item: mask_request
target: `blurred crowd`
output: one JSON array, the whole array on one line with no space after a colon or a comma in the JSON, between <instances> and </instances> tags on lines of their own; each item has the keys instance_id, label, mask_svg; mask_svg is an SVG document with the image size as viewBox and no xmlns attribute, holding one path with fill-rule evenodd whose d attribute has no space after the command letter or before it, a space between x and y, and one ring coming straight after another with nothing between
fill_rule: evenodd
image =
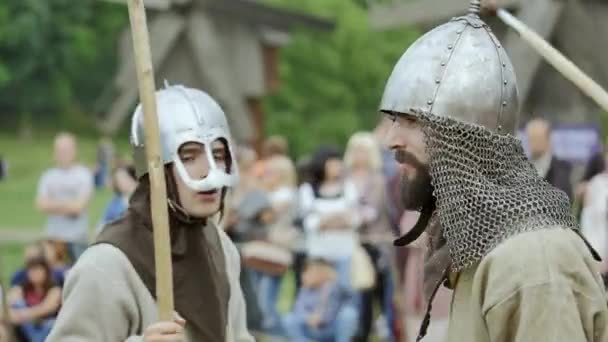
<instances>
[{"instance_id":1,"label":"blurred crowd","mask_svg":"<svg viewBox=\"0 0 608 342\"><path fill-rule=\"evenodd\" d=\"M373 334L383 341L408 341L413 338L419 321L426 305L423 301L421 271L424 249L422 244L396 249L391 243L416 222L417 214L400 209L400 170L391 152L380 144L382 125L373 132L359 132L352 135L345 147L321 145L312 153L294 161L290 157L287 139L281 136L268 137L259 150L242 144L232 153L240 172L240 184L228 194L219 222L236 244L242 256L241 282L247 304L249 329L267 336L282 336L297 341L305 339L320 341L368 341ZM89 206L96 189L110 187L114 194L106 205L100 222L93 222L96 234L108 223L121 217L138 182L133 167L117 158L111 142L103 139L99 145L96 167L92 169L79 163L76 137L68 133L59 133L54 142L55 166L45 171L40 178L35 202L37 209L47 215L45 239L25 246L23 267L12 275L9 286L3 293L3 335L13 333L22 341L44 341L61 306L61 289L69 269L92 240L90 234ZM533 119L526 127L530 160L542 177L568 194L573 202L573 213L579 217L583 233L605 261L608 256L608 173L605 166L606 150L590 158L581 178L574 175L574 166L556 157L551 148L551 124L544 119ZM428 335L429 340L444 341L445 331L441 318L446 322L450 293L446 288L438 295L433 314L441 320L430 327L440 332ZM7 177L7 161L0 161L0 180ZM279 310L279 301L287 303Z\"/></svg>"},{"instance_id":2,"label":"blurred crowd","mask_svg":"<svg viewBox=\"0 0 608 342\"><path fill-rule=\"evenodd\" d=\"M397 198L391 198L398 173L392 157L385 155L373 133L360 131L351 137L343 153L337 146L320 146L310 156L306 156L294 163L289 157L287 141L281 136L270 137L264 144L259 155L250 147L240 146L236 154L240 172L241 182L229 199L225 227L241 251L244 268L242 283L248 306L251 329L275 335L283 335L296 340L351 341L354 337L366 341L373 331L387 341L398 340L401 334L400 313L395 295L397 258L392 242L399 232L399 209L392 207ZM286 277L291 278L296 290L290 312L279 313L277 307L281 284Z\"/></svg>"}]
</instances>

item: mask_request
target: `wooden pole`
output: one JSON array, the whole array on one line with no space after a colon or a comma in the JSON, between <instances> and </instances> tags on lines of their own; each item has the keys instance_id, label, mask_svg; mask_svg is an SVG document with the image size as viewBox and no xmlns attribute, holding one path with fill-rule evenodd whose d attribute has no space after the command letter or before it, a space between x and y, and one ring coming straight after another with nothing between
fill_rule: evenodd
<instances>
[{"instance_id":1,"label":"wooden pole","mask_svg":"<svg viewBox=\"0 0 608 342\"><path fill-rule=\"evenodd\" d=\"M128 0L128 6L133 40L134 52L140 98L143 108L145 132L145 143L151 189L151 211L154 235L154 249L156 280L156 294L160 321L173 321L174 304L173 297L172 269L170 243L169 226L164 166L161 156L159 126L156 106L154 72L152 64L145 10L143 0Z\"/></svg>"},{"instance_id":2,"label":"wooden pole","mask_svg":"<svg viewBox=\"0 0 608 342\"><path fill-rule=\"evenodd\" d=\"M585 94L594 100L604 111L608 112L608 93L598 84L573 63L535 32L528 27L522 22L503 9L497 9L496 14L505 24L515 30L521 37L525 41L542 56L563 75L572 82Z\"/></svg>"}]
</instances>

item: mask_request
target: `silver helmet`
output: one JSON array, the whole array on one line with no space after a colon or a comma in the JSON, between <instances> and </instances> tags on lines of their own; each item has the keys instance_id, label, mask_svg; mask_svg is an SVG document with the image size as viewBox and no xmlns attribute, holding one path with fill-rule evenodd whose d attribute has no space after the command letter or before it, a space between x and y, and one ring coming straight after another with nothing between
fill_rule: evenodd
<instances>
[{"instance_id":1,"label":"silver helmet","mask_svg":"<svg viewBox=\"0 0 608 342\"><path fill-rule=\"evenodd\" d=\"M238 179L238 169L234 156L232 139L225 114L216 101L203 91L178 85L170 86L166 85L165 88L156 92L157 109L159 124L162 159L164 164L175 163L177 173L187 186L197 191L207 191L234 186ZM209 173L202 179L191 179L178 155L179 148L188 141L203 144L210 167ZM130 140L132 147L137 176L140 177L148 172L148 166L145 149L143 115L141 103L135 110L132 119ZM214 159L211 146L213 142L218 140L225 143L231 162L229 170L219 168Z\"/></svg>"},{"instance_id":2,"label":"silver helmet","mask_svg":"<svg viewBox=\"0 0 608 342\"><path fill-rule=\"evenodd\" d=\"M518 89L513 66L504 49L489 27L479 17L479 0L472 0L468 15L456 18L426 33L412 44L404 53L393 70L385 89L380 108L381 112L410 114L414 111L422 111L441 116L449 116L462 122L482 125L498 133L513 133L516 127L519 111Z\"/></svg>"}]
</instances>

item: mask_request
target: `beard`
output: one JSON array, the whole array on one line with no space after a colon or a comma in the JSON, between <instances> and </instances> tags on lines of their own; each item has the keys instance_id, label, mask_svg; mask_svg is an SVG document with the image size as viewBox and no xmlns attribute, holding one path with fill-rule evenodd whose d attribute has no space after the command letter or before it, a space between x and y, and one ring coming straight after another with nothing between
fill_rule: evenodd
<instances>
[{"instance_id":1,"label":"beard","mask_svg":"<svg viewBox=\"0 0 608 342\"><path fill-rule=\"evenodd\" d=\"M419 161L414 155L406 151L400 150L396 152L395 157L396 161L402 164L406 163L412 166L416 171L414 177L410 179L406 176L402 176L400 184L400 196L404 210L411 210L422 211L422 208L427 207L434 201L433 192L433 188L431 182L431 177L428 168L428 166Z\"/></svg>"},{"instance_id":2,"label":"beard","mask_svg":"<svg viewBox=\"0 0 608 342\"><path fill-rule=\"evenodd\" d=\"M420 211L421 214L417 222L411 230L393 243L397 246L404 246L414 241L424 232L435 209L435 198L433 195L433 188L429 171L428 166L422 163L413 155L406 151L400 150L395 153L395 160L401 164L407 163L412 166L416 171L413 178L402 177L400 185L402 205L404 209Z\"/></svg>"}]
</instances>

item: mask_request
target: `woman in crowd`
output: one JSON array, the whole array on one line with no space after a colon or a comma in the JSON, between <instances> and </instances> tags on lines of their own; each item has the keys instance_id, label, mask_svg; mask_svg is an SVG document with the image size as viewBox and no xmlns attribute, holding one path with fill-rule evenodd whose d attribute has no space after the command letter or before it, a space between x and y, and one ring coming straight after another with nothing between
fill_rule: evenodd
<instances>
[{"instance_id":1,"label":"woman in crowd","mask_svg":"<svg viewBox=\"0 0 608 342\"><path fill-rule=\"evenodd\" d=\"M21 285L12 288L8 293L9 317L11 323L17 326L19 334L26 340L30 342L41 342L45 340L52 328L61 303L61 291L60 287L56 285L53 279L50 266L45 258L41 256L29 260L26 267L26 281Z\"/></svg>"},{"instance_id":2,"label":"woman in crowd","mask_svg":"<svg viewBox=\"0 0 608 342\"><path fill-rule=\"evenodd\" d=\"M303 222L306 238L306 250L309 258L321 258L332 262L338 273L338 278L342 285L349 288L350 284L351 265L353 254L359 243L357 228L361 222L357 210L358 195L355 186L344 178L343 163L337 148L330 146L321 146L314 155L311 164L311 182L303 184L300 188L300 210L304 217Z\"/></svg>"},{"instance_id":3,"label":"woman in crowd","mask_svg":"<svg viewBox=\"0 0 608 342\"><path fill-rule=\"evenodd\" d=\"M361 329L360 336L365 342L371 333L373 314L373 299L376 298L383 313L379 318L377 326L379 335L386 341L394 340L393 328L395 321L393 295L394 291L393 280L393 272L395 265L394 248L392 244L394 237L386 202L387 198L385 182L382 172L382 160L380 147L371 133L360 132L353 135L348 142L345 154L345 163L349 179L355 186L359 195L357 205L361 220L360 236L363 247L369 256L374 267L376 278L374 287L364 291L361 299Z\"/></svg>"}]
</instances>

